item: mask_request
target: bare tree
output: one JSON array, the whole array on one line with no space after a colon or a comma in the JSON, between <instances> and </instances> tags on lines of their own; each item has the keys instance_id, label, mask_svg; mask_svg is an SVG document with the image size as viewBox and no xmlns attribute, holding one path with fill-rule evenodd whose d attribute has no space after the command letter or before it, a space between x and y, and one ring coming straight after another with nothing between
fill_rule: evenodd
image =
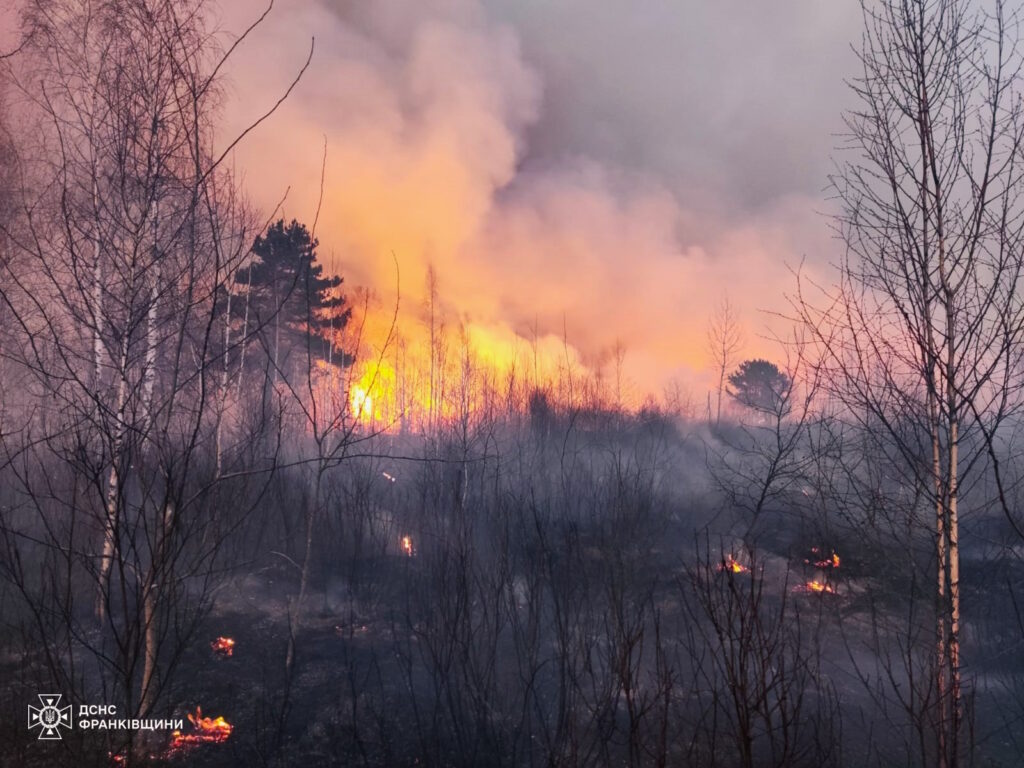
<instances>
[{"instance_id":1,"label":"bare tree","mask_svg":"<svg viewBox=\"0 0 1024 768\"><path fill-rule=\"evenodd\" d=\"M706 540L698 545L698 565L690 569L681 596L689 618L681 643L686 647L696 681L694 695L700 703L698 734L705 742L707 765L782 766L798 764L831 765L839 763L839 746L825 739L823 743L814 738L837 726L835 693L820 673L820 657L809 631L821 629L813 611L802 612L788 591L790 573L773 574L758 558L756 549L749 552L749 565L738 572L722 565L732 554L712 551ZM773 594L782 583L779 596Z\"/></svg>"},{"instance_id":2,"label":"bare tree","mask_svg":"<svg viewBox=\"0 0 1024 768\"><path fill-rule=\"evenodd\" d=\"M221 449L218 441L216 470L207 449L219 431L212 406L219 378L214 373L227 351L218 343L219 299L252 242L251 220L222 161L247 131L214 152L215 118L220 99L219 74L234 46L224 51L210 33L204 1L134 0L116 4L63 0L25 4L25 47L10 65L19 100L35 135L22 137L19 159L25 168L16 229L0 219L0 232L11 239L14 258L1 263L0 300L12 319L4 342L27 385L19 403L26 415L19 431L3 433L5 461L23 501L3 521L4 536L32 536L55 586L35 591L19 558L3 565L28 602L63 620L63 627L37 626L58 679L81 691L75 672L84 653L112 680L128 713L151 714L198 619L208 610L217 557L233 515L253 501L253 494L235 487L233 504L219 495ZM91 589L94 623L83 625L80 607L87 584Z\"/></svg>"},{"instance_id":3,"label":"bare tree","mask_svg":"<svg viewBox=\"0 0 1024 768\"><path fill-rule=\"evenodd\" d=\"M992 439L1022 406L1020 367L1024 336L1024 303L1019 286L1024 275L1024 209L1021 204L1022 121L1017 19L997 0L984 9L960 0L887 0L863 5L865 28L860 56L862 73L850 84L860 104L846 116L850 155L831 181L843 209L835 226L847 250L838 267L838 284L812 299L805 282L793 303L815 342L824 384L845 418L887 434L888 458L901 469L908 485L922 490L932 510L934 629L931 717L933 743L923 762L953 768L965 757L961 646L960 519L964 491L992 458ZM979 509L992 500L977 494L970 501Z\"/></svg>"},{"instance_id":4,"label":"bare tree","mask_svg":"<svg viewBox=\"0 0 1024 768\"><path fill-rule=\"evenodd\" d=\"M793 342L790 347L789 359L782 369L763 360L747 361L729 379L733 387L728 394L743 406L736 425L722 428L716 438L708 442L708 469L729 510L741 516L737 521L746 545L753 546L759 533L778 526L778 519L772 516L765 522L763 514L791 508L794 496L810 479L814 455L808 436L820 418L814 406L820 389L816 370L804 357L801 343Z\"/></svg>"},{"instance_id":5,"label":"bare tree","mask_svg":"<svg viewBox=\"0 0 1024 768\"><path fill-rule=\"evenodd\" d=\"M722 401L728 372L735 364L743 344L743 337L736 310L726 295L717 305L709 322L707 332L707 349L713 363L716 380L716 400L715 423L719 424L721 419Z\"/></svg>"}]
</instances>

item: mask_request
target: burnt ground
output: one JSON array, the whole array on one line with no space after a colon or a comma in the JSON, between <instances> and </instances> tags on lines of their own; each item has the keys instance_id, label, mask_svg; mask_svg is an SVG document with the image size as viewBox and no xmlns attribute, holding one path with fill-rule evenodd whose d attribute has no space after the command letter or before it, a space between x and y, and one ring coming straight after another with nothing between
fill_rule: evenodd
<instances>
[{"instance_id":1,"label":"burnt ground","mask_svg":"<svg viewBox=\"0 0 1024 768\"><path fill-rule=\"evenodd\" d=\"M168 733L154 733L136 764L159 766L319 766L518 765L545 764L550 756L544 725L534 722L527 740L502 699L514 700L523 681L515 679L517 646L504 633L495 646L494 675L480 712L466 701L453 705L439 681L448 630L437 611L448 610L438 596L455 583L440 550L426 545L409 558L393 547L380 550L360 564L324 562L314 574L301 621L297 625L288 607L298 588L298 569L290 559L273 553L247 573L231 577L216 591L212 609L195 629L164 698L175 705L156 714L180 719L200 706L205 717L223 716L234 728L229 739L167 754ZM622 528L575 535L577 554L563 586L593 613L577 616L583 645L600 681L612 672L607 664L617 631L607 620L611 596L621 587L626 611L640 611L649 628L654 606L666 646L674 649L680 683L670 691L672 728L683 735L707 726L695 713L707 705L707 680L694 673L694 660L684 652L697 640L721 652L717 637L691 632L701 622L684 603L700 567L713 569L721 552L734 551L764 579L762 611L770 617L785 607L790 621L798 619L805 649L814 649L815 677L801 684L809 703L821 699L834 708L827 723L807 704L805 738L831 741L827 762L793 761L793 765L894 765L914 747L915 731L899 701L877 692L876 680L887 677L904 686L898 662L909 628L901 622L914 602L905 579L909 553L855 536L823 533L781 514L766 522L754 563L736 537L694 537L674 514L652 534L630 540ZM970 728L982 766L1017 766L1024 746L1024 677L1019 653L1021 635L1016 603L1006 585L1024 581L1024 568L1013 552L994 553L967 548L963 575L964 603L969 609L964 634ZM0 746L7 766L114 765L112 744L99 733L74 733L61 743L40 744L22 728L25 707L46 679L45 658L9 655L0 659ZM606 720L593 721L607 730L608 752L555 759L554 764L629 764L626 703L615 693ZM551 707L557 684L557 645L548 626L534 649L551 661L538 664L535 707ZM648 630L637 669L640 691L653 690L657 664ZM667 751L682 764L708 764L698 739L681 739ZM743 594L752 577L714 572L707 583L723 587L717 594ZM830 572L806 563L812 546L842 554L842 567ZM526 613L529 591L515 578L509 592L519 613ZM220 635L237 641L230 659L214 654L209 644ZM798 588L810 579L824 579L838 593L812 594ZM728 735L718 735L718 765L734 765ZM450 669L466 697L474 687L457 664ZM582 719L592 716L591 702L578 699L569 711ZM285 672L292 631L295 637L293 673ZM496 571L497 565L477 564L476 578ZM476 597L464 608L470 613L485 613ZM927 642L927 622L923 620L918 642ZM356 588L349 585L352 572L360 574Z\"/></svg>"}]
</instances>

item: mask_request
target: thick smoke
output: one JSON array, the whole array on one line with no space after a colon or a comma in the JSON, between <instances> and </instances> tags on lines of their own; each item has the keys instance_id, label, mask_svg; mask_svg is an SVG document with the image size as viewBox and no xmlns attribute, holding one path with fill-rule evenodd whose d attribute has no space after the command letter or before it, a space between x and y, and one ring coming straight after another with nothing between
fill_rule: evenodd
<instances>
[{"instance_id":1,"label":"thick smoke","mask_svg":"<svg viewBox=\"0 0 1024 768\"><path fill-rule=\"evenodd\" d=\"M700 385L705 365L704 326L713 306L726 290L744 313L750 354L764 351L761 309L778 310L791 281L786 264L827 261L830 251L823 190L843 101L842 76L852 65L846 42L857 34L856 9L790 1L756 9L746 4L655 4L469 0L376 0L372 3L282 0L231 71L236 96L227 109L230 123L241 125L284 89L316 36L315 60L293 97L237 158L251 193L269 210L290 185L284 212L311 221L316 208L323 142L327 143L327 180L318 231L322 251L353 284L369 285L388 301L395 284L392 251L400 264L403 332L414 337L424 301L427 265L435 266L441 300L451 321L465 323L475 338L512 339L538 335L555 348L564 333L583 361L595 361L615 343L626 347L628 376L638 393L657 392L672 377ZM238 30L254 12L251 4L232 0L224 7L224 27Z\"/></svg>"}]
</instances>

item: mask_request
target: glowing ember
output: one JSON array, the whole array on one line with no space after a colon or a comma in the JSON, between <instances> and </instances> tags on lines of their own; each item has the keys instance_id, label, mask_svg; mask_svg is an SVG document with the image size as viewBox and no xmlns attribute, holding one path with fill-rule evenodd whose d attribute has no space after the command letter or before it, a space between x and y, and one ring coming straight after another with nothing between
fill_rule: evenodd
<instances>
[{"instance_id":1,"label":"glowing ember","mask_svg":"<svg viewBox=\"0 0 1024 768\"><path fill-rule=\"evenodd\" d=\"M211 648L215 655L224 658L228 658L234 655L235 640L227 637L219 637L211 643Z\"/></svg>"},{"instance_id":2,"label":"glowing ember","mask_svg":"<svg viewBox=\"0 0 1024 768\"><path fill-rule=\"evenodd\" d=\"M412 557L414 554L414 550L412 538L407 535L401 538L401 549L407 556Z\"/></svg>"},{"instance_id":3,"label":"glowing ember","mask_svg":"<svg viewBox=\"0 0 1024 768\"><path fill-rule=\"evenodd\" d=\"M730 554L719 564L717 568L720 572L725 571L733 573L741 573L748 572L749 568L737 561L734 556Z\"/></svg>"},{"instance_id":4,"label":"glowing ember","mask_svg":"<svg viewBox=\"0 0 1024 768\"><path fill-rule=\"evenodd\" d=\"M169 752L172 754L179 751L190 749L197 745L211 743L221 743L227 740L231 735L233 728L223 717L211 718L202 716L201 708L197 707L196 714L188 714L188 718L196 730L190 733L183 733L179 731L173 731Z\"/></svg>"},{"instance_id":5,"label":"glowing ember","mask_svg":"<svg viewBox=\"0 0 1024 768\"><path fill-rule=\"evenodd\" d=\"M349 628L343 625L335 625L335 631L338 635L343 637L347 636L350 632L354 634L361 634L367 632L368 627L365 623L361 625Z\"/></svg>"},{"instance_id":6,"label":"glowing ember","mask_svg":"<svg viewBox=\"0 0 1024 768\"><path fill-rule=\"evenodd\" d=\"M834 551L830 557L822 559L820 548L814 547L811 551L815 558L813 565L818 568L825 569L829 568L837 570L840 566L840 557ZM809 559L805 559L804 563L809 565L813 562Z\"/></svg>"}]
</instances>

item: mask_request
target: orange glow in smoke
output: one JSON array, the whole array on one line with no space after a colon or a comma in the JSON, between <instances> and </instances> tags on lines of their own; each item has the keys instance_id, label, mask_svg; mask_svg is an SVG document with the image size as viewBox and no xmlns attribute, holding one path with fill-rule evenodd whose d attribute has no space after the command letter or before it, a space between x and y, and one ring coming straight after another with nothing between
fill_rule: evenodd
<instances>
[{"instance_id":1,"label":"orange glow in smoke","mask_svg":"<svg viewBox=\"0 0 1024 768\"><path fill-rule=\"evenodd\" d=\"M403 552L406 556L413 557L414 552L413 542L411 536L406 535L401 538L401 548Z\"/></svg>"}]
</instances>

